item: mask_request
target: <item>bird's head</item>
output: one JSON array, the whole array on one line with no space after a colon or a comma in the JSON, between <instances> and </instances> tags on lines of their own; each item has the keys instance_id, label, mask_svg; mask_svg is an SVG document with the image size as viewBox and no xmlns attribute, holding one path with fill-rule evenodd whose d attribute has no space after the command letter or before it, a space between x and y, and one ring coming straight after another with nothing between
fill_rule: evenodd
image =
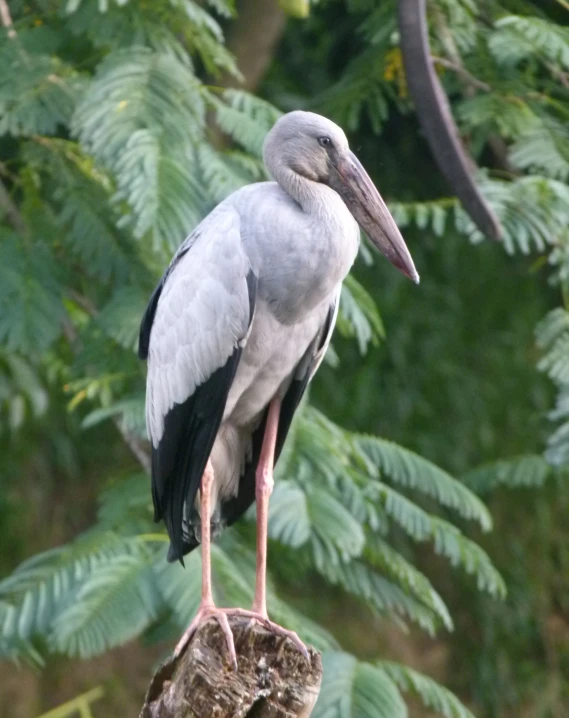
<instances>
[{"instance_id":1,"label":"bird's head","mask_svg":"<svg viewBox=\"0 0 569 718\"><path fill-rule=\"evenodd\" d=\"M419 283L419 277L410 254L393 218L369 176L355 155L350 151L348 141L342 129L330 120L314 113L295 110L282 116L267 135L263 152L265 163L276 179L281 167L307 180L327 185L338 193L360 226L372 242L391 263L415 282Z\"/></svg>"}]
</instances>

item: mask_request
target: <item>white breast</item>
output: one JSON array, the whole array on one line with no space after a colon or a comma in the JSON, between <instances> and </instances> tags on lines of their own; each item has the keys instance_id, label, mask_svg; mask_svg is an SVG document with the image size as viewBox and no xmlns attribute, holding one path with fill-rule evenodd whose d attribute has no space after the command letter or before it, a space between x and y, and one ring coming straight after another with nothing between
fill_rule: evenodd
<instances>
[{"instance_id":1,"label":"white breast","mask_svg":"<svg viewBox=\"0 0 569 718\"><path fill-rule=\"evenodd\" d=\"M224 415L224 421L229 421L240 426L248 425L262 412L280 388L291 376L299 362L323 324L329 309L331 299L327 298L319 307L302 320L293 325L282 324L274 315L265 301L261 300L257 306L250 334L229 394Z\"/></svg>"}]
</instances>

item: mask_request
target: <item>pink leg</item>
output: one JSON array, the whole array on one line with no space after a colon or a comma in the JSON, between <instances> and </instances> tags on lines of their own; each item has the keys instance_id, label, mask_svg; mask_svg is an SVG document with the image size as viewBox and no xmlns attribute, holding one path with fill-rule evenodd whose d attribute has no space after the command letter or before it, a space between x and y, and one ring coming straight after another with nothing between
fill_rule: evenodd
<instances>
[{"instance_id":1,"label":"pink leg","mask_svg":"<svg viewBox=\"0 0 569 718\"><path fill-rule=\"evenodd\" d=\"M202 594L200 607L207 607L214 606L211 577L211 529L210 525L211 507L211 489L214 478L214 474L211 460L208 461L202 478L200 496L201 536L202 564Z\"/></svg>"},{"instance_id":2,"label":"pink leg","mask_svg":"<svg viewBox=\"0 0 569 718\"><path fill-rule=\"evenodd\" d=\"M213 467L209 459L202 478L200 498L201 532L202 566L202 592L200 606L196 616L176 646L174 653L178 657L196 631L200 624L212 618L217 620L225 635L228 649L233 666L237 671L237 661L233 637L228 621L226 613L222 610L216 608L213 598L211 578L211 555L210 548L211 544L210 527L211 505L210 507L211 489L214 477Z\"/></svg>"},{"instance_id":3,"label":"pink leg","mask_svg":"<svg viewBox=\"0 0 569 718\"><path fill-rule=\"evenodd\" d=\"M256 564L256 585L252 611L268 619L266 605L266 584L268 516L269 500L273 490L274 484L273 474L274 458L281 404L280 399L275 398L270 404L259 462L256 473L257 535Z\"/></svg>"},{"instance_id":4,"label":"pink leg","mask_svg":"<svg viewBox=\"0 0 569 718\"><path fill-rule=\"evenodd\" d=\"M306 647L295 632L287 630L269 620L266 605L266 578L267 556L268 520L269 501L274 486L273 469L281 402L280 398L274 398L269 407L262 447L256 474L257 532L256 571L256 583L254 599L251 612L242 611L240 615L249 615L252 619L260 622L273 632L291 640L306 658L310 660Z\"/></svg>"},{"instance_id":5,"label":"pink leg","mask_svg":"<svg viewBox=\"0 0 569 718\"><path fill-rule=\"evenodd\" d=\"M237 670L237 661L233 637L227 616L245 617L259 622L272 632L292 640L307 660L310 660L306 647L295 632L285 629L269 620L266 606L267 532L269 499L274 485L273 474L274 458L281 402L275 398L270 404L261 453L256 475L257 530L256 578L254 599L251 611L239 608L219 609L214 606L211 583L210 546L210 491L213 480L213 469L209 461L202 480L201 501L202 533L202 597L198 613L182 637L175 650L175 656L179 655L187 644L201 623L213 618L217 620L225 634L227 645L234 668Z\"/></svg>"}]
</instances>

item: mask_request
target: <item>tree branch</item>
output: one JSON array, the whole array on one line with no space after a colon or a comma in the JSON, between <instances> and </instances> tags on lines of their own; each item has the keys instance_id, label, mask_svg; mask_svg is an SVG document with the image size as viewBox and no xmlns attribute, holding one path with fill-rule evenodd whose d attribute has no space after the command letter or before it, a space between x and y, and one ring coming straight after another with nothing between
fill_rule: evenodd
<instances>
[{"instance_id":1,"label":"tree branch","mask_svg":"<svg viewBox=\"0 0 569 718\"><path fill-rule=\"evenodd\" d=\"M13 22L11 16L6 0L0 0L0 17L2 24L7 30L8 37L13 40L16 36L16 32L13 26Z\"/></svg>"},{"instance_id":2,"label":"tree branch","mask_svg":"<svg viewBox=\"0 0 569 718\"><path fill-rule=\"evenodd\" d=\"M502 232L500 222L477 186L473 174L474 162L466 153L453 118L447 98L433 67L430 50L426 11L426 0L399 0L397 7L401 46L409 92L414 102L419 120L436 161L467 212L482 233L494 239L500 239ZM435 21L441 20L443 28L441 40L447 54L455 65L462 64L451 34L447 32L441 16L435 13ZM474 92L474 87L467 87L467 94Z\"/></svg>"},{"instance_id":3,"label":"tree branch","mask_svg":"<svg viewBox=\"0 0 569 718\"><path fill-rule=\"evenodd\" d=\"M284 31L286 23L286 15L276 0L246 0L239 3L238 15L232 25L228 36L227 47L235 57L238 68L244 78L242 82L230 75L225 76L220 84L225 87L239 87L250 91L254 91L264 76L274 55L278 43Z\"/></svg>"},{"instance_id":4,"label":"tree branch","mask_svg":"<svg viewBox=\"0 0 569 718\"><path fill-rule=\"evenodd\" d=\"M321 655L310 648L310 666L290 640L275 635L257 623L241 618L229 618L234 636L239 668L235 673L229 663L224 635L216 621L211 620L200 627L187 648L179 658L170 659L158 669L149 686L140 718L275 718L309 718L318 697L322 675Z\"/></svg>"},{"instance_id":5,"label":"tree branch","mask_svg":"<svg viewBox=\"0 0 569 718\"><path fill-rule=\"evenodd\" d=\"M480 80L473 75L460 63L441 57L435 56L431 56L431 58L434 63L451 70L457 73L466 83L474 88L488 92L492 90L490 85Z\"/></svg>"},{"instance_id":6,"label":"tree branch","mask_svg":"<svg viewBox=\"0 0 569 718\"><path fill-rule=\"evenodd\" d=\"M24 220L17 207L13 201L3 181L0 178L0 207L4 212L8 220L14 229L20 234L25 234L26 228ZM4 0L0 0L0 7L2 2Z\"/></svg>"},{"instance_id":7,"label":"tree branch","mask_svg":"<svg viewBox=\"0 0 569 718\"><path fill-rule=\"evenodd\" d=\"M122 436L124 441L140 464L146 474L151 474L151 465L152 463L151 456L146 446L144 441L137 436L127 431L121 424L119 420L115 420L115 425Z\"/></svg>"}]
</instances>

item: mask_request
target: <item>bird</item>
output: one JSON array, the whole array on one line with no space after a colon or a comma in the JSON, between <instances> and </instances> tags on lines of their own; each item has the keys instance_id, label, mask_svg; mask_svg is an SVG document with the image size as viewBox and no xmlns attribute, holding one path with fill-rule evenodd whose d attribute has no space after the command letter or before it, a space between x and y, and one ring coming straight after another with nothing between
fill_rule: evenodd
<instances>
[{"instance_id":1,"label":"bird","mask_svg":"<svg viewBox=\"0 0 569 718\"><path fill-rule=\"evenodd\" d=\"M201 544L202 556L202 591L198 613L176 646L175 655L180 654L202 622L214 618L223 630L232 665L238 664L228 617L237 615L256 620L274 632L292 640L306 657L307 650L297 634L269 621L266 603L267 531L269 498L274 486L273 471L302 396L321 363L331 338L338 312L341 286L359 251L360 229L393 265L417 284L420 280L409 251L383 199L349 145L344 131L329 119L314 113L298 110L281 115L268 133L263 144L263 161L272 180L254 183L236 190L214 208L180 245L149 301L140 326L139 357L147 361L146 421L151 447L152 494L155 521L163 520L170 538L167 560L175 563ZM256 501L257 546L255 591L252 609L216 607L212 593L210 550L212 537L235 522Z\"/></svg>"}]
</instances>

